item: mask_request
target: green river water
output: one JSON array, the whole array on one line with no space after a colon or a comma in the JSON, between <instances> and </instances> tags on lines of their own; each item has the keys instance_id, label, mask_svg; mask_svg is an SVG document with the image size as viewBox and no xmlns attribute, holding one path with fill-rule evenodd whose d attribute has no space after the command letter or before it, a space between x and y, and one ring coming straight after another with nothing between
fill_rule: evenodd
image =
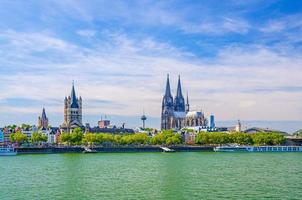
<instances>
[{"instance_id":1,"label":"green river water","mask_svg":"<svg viewBox=\"0 0 302 200\"><path fill-rule=\"evenodd\" d=\"M203 152L190 152L186 153L115 153L81 154L20 155L13 157L0 157L0 200L20 199L24 200L37 199L125 199L254 199L302 199L302 153L225 153Z\"/></svg>"}]
</instances>

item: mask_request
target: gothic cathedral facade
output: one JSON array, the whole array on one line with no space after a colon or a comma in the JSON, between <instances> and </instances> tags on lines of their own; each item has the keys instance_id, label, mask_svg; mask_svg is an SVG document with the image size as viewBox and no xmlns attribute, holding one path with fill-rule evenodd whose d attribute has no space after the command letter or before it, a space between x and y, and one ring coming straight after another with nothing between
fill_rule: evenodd
<instances>
[{"instance_id":1,"label":"gothic cathedral facade","mask_svg":"<svg viewBox=\"0 0 302 200\"><path fill-rule=\"evenodd\" d=\"M187 94L186 103L185 101L182 93L182 89L181 85L180 76L178 78L177 90L175 98L172 97L169 78L168 74L167 79L165 93L163 97L162 103L161 122L161 130L166 130L170 129L179 130L184 127L193 126L205 126L207 125L207 121L202 111L190 111L189 99Z\"/></svg>"}]
</instances>

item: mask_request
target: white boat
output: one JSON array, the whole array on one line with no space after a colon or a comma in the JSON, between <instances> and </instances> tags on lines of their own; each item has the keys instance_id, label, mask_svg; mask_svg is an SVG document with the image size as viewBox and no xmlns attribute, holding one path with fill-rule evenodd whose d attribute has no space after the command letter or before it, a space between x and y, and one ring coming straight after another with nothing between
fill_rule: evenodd
<instances>
[{"instance_id":1,"label":"white boat","mask_svg":"<svg viewBox=\"0 0 302 200\"><path fill-rule=\"evenodd\" d=\"M214 148L215 153L216 152L302 152L302 146L218 146Z\"/></svg>"},{"instance_id":2,"label":"white boat","mask_svg":"<svg viewBox=\"0 0 302 200\"><path fill-rule=\"evenodd\" d=\"M93 149L86 147L84 147L84 149L83 153L97 153L97 151Z\"/></svg>"},{"instance_id":3,"label":"white boat","mask_svg":"<svg viewBox=\"0 0 302 200\"><path fill-rule=\"evenodd\" d=\"M13 156L17 155L17 151L12 147L0 147L0 156Z\"/></svg>"},{"instance_id":4,"label":"white boat","mask_svg":"<svg viewBox=\"0 0 302 200\"><path fill-rule=\"evenodd\" d=\"M170 148L161 146L160 148L164 151L162 152L175 152L175 150L171 149Z\"/></svg>"}]
</instances>

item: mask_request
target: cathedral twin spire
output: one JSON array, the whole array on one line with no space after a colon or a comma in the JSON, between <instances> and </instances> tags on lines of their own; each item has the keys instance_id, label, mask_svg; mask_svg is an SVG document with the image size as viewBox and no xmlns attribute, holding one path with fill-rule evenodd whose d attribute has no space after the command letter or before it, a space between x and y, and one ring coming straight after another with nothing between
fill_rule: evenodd
<instances>
[{"instance_id":1,"label":"cathedral twin spire","mask_svg":"<svg viewBox=\"0 0 302 200\"><path fill-rule=\"evenodd\" d=\"M178 79L177 90L176 95L174 99L174 105L173 103L173 98L171 93L169 77L169 73L167 76L166 89L164 97L163 106L169 106L169 99L172 99L172 103L174 111L180 112L184 112L188 110L186 107L190 107L188 105L188 96L187 99L187 103L185 106L185 101L182 92L180 76L179 74Z\"/></svg>"},{"instance_id":2,"label":"cathedral twin spire","mask_svg":"<svg viewBox=\"0 0 302 200\"><path fill-rule=\"evenodd\" d=\"M174 100L171 93L169 75L167 75L167 76L166 88L162 103L161 124L161 129L164 130L182 127L184 123L184 119L189 109L188 96L187 98L187 102L185 105L185 101L182 92L180 76L178 76L177 90Z\"/></svg>"},{"instance_id":3,"label":"cathedral twin spire","mask_svg":"<svg viewBox=\"0 0 302 200\"><path fill-rule=\"evenodd\" d=\"M185 112L185 103L181 88L181 85L180 76L178 76L178 80L177 91L174 103L174 110L178 112Z\"/></svg>"},{"instance_id":4,"label":"cathedral twin spire","mask_svg":"<svg viewBox=\"0 0 302 200\"><path fill-rule=\"evenodd\" d=\"M171 94L170 83L169 79L169 75L168 73L167 78L166 87L165 96L172 96ZM182 92L181 85L180 76L179 74L178 79L177 92L176 97L183 97Z\"/></svg>"}]
</instances>

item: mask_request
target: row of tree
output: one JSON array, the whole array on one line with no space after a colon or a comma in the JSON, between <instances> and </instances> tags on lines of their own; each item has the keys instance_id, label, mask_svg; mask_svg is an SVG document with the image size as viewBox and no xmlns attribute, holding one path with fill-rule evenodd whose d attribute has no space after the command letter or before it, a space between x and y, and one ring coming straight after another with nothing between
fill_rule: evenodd
<instances>
[{"instance_id":1,"label":"row of tree","mask_svg":"<svg viewBox=\"0 0 302 200\"><path fill-rule=\"evenodd\" d=\"M182 138L180 134L175 134L170 130L161 132L157 134L153 137L149 137L147 133L141 133L126 135L115 135L104 133L89 133L83 134L81 130L76 128L72 133L62 133L60 136L60 143L64 143L68 145L79 145L81 144L90 145L113 144L118 145L147 145L145 144L159 145L168 144L166 145L178 144L182 144Z\"/></svg>"},{"instance_id":2,"label":"row of tree","mask_svg":"<svg viewBox=\"0 0 302 200\"><path fill-rule=\"evenodd\" d=\"M272 132L262 132L253 134L239 133L239 132L228 134L229 133L217 132L213 132L209 133L199 133L194 141L198 144L205 145L214 145L229 144L233 143L241 145L278 145L283 144L286 140L284 136L278 133Z\"/></svg>"},{"instance_id":3,"label":"row of tree","mask_svg":"<svg viewBox=\"0 0 302 200\"><path fill-rule=\"evenodd\" d=\"M72 145L102 145L106 144L123 145L171 145L182 144L183 140L181 134L175 133L171 130L166 130L159 133L152 137L145 133L141 133L126 135L115 135L108 133L88 133L84 134L80 128L75 128L72 133L62 133L59 138L59 143L63 144ZM214 145L229 144L233 143L241 145L279 145L285 143L285 137L281 134L272 132L270 133L265 132L252 134L240 133L208 132L202 132L197 135L195 139L195 143L201 145ZM20 144L25 143L38 144L41 142L47 142L47 136L41 133L37 132L33 133L30 140L28 140L27 136L19 131L10 135L11 142Z\"/></svg>"},{"instance_id":4,"label":"row of tree","mask_svg":"<svg viewBox=\"0 0 302 200\"><path fill-rule=\"evenodd\" d=\"M19 126L18 126L14 124L5 126L4 128L6 128L10 130L12 131L10 132L15 132L18 127L19 130L19 128L23 130L32 130L30 129L34 126L27 124L23 123ZM53 126L49 125L48 126L47 128L51 128Z\"/></svg>"},{"instance_id":5,"label":"row of tree","mask_svg":"<svg viewBox=\"0 0 302 200\"><path fill-rule=\"evenodd\" d=\"M20 131L15 132L17 133L12 133L10 136L10 140L12 143L16 143L20 144L25 143L29 143L29 142L36 145L37 144L41 142L47 142L48 139L47 136L42 134L43 133L38 132L34 132L29 140L27 136Z\"/></svg>"}]
</instances>

